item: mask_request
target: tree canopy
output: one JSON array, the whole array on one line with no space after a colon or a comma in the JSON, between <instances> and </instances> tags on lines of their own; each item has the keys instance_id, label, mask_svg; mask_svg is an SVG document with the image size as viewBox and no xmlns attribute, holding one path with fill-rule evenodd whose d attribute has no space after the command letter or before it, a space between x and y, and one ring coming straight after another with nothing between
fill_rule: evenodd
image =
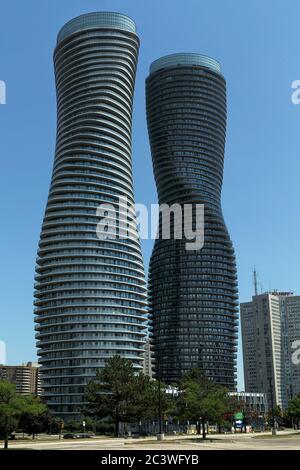
<instances>
[{"instance_id":1,"label":"tree canopy","mask_svg":"<svg viewBox=\"0 0 300 470\"><path fill-rule=\"evenodd\" d=\"M88 415L110 419L114 422L115 428L115 436L118 436L119 430L119 425L121 422L132 423L154 418L158 412L158 383L141 373L137 374L134 370L132 362L118 356L116 356L108 360L106 367L98 371L95 379L89 383L86 389L86 399L88 403L86 411ZM165 414L170 405L170 401L166 395L162 392L162 410Z\"/></svg>"},{"instance_id":2,"label":"tree canopy","mask_svg":"<svg viewBox=\"0 0 300 470\"><path fill-rule=\"evenodd\" d=\"M287 416L293 420L298 421L300 420L300 395L296 397L295 397L290 400L289 401L287 411Z\"/></svg>"},{"instance_id":3,"label":"tree canopy","mask_svg":"<svg viewBox=\"0 0 300 470\"><path fill-rule=\"evenodd\" d=\"M180 393L178 402L180 409L180 415L185 419L198 422L198 432L200 432L200 421L202 424L202 434L204 439L206 436L205 425L207 421L210 421L221 425L224 422L226 415L232 411L232 401L228 395L228 390L225 388L218 385L205 376L200 370L194 369L184 376L180 385Z\"/></svg>"},{"instance_id":4,"label":"tree canopy","mask_svg":"<svg viewBox=\"0 0 300 470\"><path fill-rule=\"evenodd\" d=\"M17 393L14 385L5 381L0 381L0 430L1 434L4 439L4 449L8 448L8 435L17 428L21 416L25 413L35 416L39 416L41 414L46 412L47 408L40 400L40 399L30 395L26 396L18 394Z\"/></svg>"}]
</instances>

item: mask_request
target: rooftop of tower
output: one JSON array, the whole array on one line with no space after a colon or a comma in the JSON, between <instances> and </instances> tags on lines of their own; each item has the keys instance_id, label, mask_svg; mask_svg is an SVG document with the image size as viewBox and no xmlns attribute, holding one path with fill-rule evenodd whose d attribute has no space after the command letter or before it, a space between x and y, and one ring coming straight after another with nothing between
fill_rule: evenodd
<instances>
[{"instance_id":1,"label":"rooftop of tower","mask_svg":"<svg viewBox=\"0 0 300 470\"><path fill-rule=\"evenodd\" d=\"M202 54L196 53L174 53L176 54L167 55L160 58L154 61L150 66L150 74L151 74L161 69L169 68L179 66L191 66L193 65L204 66L218 73L221 73L221 66L219 62L212 58L208 56Z\"/></svg>"},{"instance_id":2,"label":"rooftop of tower","mask_svg":"<svg viewBox=\"0 0 300 470\"><path fill-rule=\"evenodd\" d=\"M81 15L72 19L65 24L60 30L57 36L57 44L70 35L76 32L97 27L111 28L124 30L129 32L136 33L136 27L135 23L131 18L126 15L120 13L114 12L94 12Z\"/></svg>"}]
</instances>

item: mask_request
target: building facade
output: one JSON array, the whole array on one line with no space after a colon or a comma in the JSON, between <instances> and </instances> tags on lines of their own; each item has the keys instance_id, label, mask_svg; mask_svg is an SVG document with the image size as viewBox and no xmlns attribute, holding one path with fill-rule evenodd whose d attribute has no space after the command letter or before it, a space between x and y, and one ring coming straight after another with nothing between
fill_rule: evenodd
<instances>
[{"instance_id":1,"label":"building facade","mask_svg":"<svg viewBox=\"0 0 300 470\"><path fill-rule=\"evenodd\" d=\"M151 343L149 337L146 340L145 347L144 358L143 373L151 378L153 377L153 371L152 356Z\"/></svg>"},{"instance_id":2,"label":"building facade","mask_svg":"<svg viewBox=\"0 0 300 470\"><path fill-rule=\"evenodd\" d=\"M238 401L243 403L244 405L245 403L245 408L250 410L260 415L264 415L268 410L267 398L265 393L245 392L231 392L230 391L229 396L235 397Z\"/></svg>"},{"instance_id":3,"label":"building facade","mask_svg":"<svg viewBox=\"0 0 300 470\"><path fill-rule=\"evenodd\" d=\"M186 250L187 237L178 238L174 235L177 222L170 217L170 239L165 238L163 234L164 222L160 213L159 232L151 257L149 273L149 308L156 377L160 375L165 382L170 383L178 381L184 373L193 368L200 368L213 380L234 390L236 385L237 320L237 277L234 250L222 215L221 198L226 127L226 85L219 62L203 55L186 53L170 55L157 60L150 66L150 73L146 81L147 122L155 177L160 205L179 205L184 219L187 212L187 203L192 209L191 221L192 229L196 228L197 207L204 205L204 245L202 249Z\"/></svg>"},{"instance_id":4,"label":"building facade","mask_svg":"<svg viewBox=\"0 0 300 470\"><path fill-rule=\"evenodd\" d=\"M98 368L104 367L110 357L117 355L131 360L136 371L142 370L143 364L146 311L146 295L144 271L139 238L132 236L120 236L118 220L112 219L113 233L104 234L107 226L98 231L101 216L111 217L111 212L102 207L113 207L120 218L123 213L128 214L128 233L136 234L136 218L131 208L134 202L132 176L131 145L132 107L139 43L134 22L128 17L119 13L100 12L82 15L68 22L59 32L54 57L57 97L57 130L56 149L51 184L39 244L36 271L35 300L36 337L45 398L51 410L65 419L75 419L84 404L85 385L94 377Z\"/></svg>"},{"instance_id":5,"label":"building facade","mask_svg":"<svg viewBox=\"0 0 300 470\"><path fill-rule=\"evenodd\" d=\"M240 308L242 335L245 388L247 392L262 392L267 395L268 405L270 407L278 405L282 408L286 408L288 399L287 392L287 372L284 353L285 349L283 340L282 329L281 305L283 297L280 293L274 292L253 296L251 302L242 303Z\"/></svg>"},{"instance_id":6,"label":"building facade","mask_svg":"<svg viewBox=\"0 0 300 470\"><path fill-rule=\"evenodd\" d=\"M28 362L28 363L17 366L0 365L0 380L4 380L10 382L16 386L16 392L20 394L26 395L30 395L30 394L38 396L42 394L40 377L39 370L39 364L32 362Z\"/></svg>"},{"instance_id":7,"label":"building facade","mask_svg":"<svg viewBox=\"0 0 300 470\"><path fill-rule=\"evenodd\" d=\"M296 396L300 395L300 296L289 295L281 296L282 332L284 345L283 358L286 375L286 380L287 400Z\"/></svg>"}]
</instances>

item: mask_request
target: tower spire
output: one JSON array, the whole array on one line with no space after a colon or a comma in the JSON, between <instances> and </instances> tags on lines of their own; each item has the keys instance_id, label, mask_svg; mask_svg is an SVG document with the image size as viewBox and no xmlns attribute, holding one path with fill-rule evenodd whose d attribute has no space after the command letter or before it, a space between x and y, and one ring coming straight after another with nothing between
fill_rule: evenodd
<instances>
[{"instance_id":1,"label":"tower spire","mask_svg":"<svg viewBox=\"0 0 300 470\"><path fill-rule=\"evenodd\" d=\"M258 294L258 278L256 269L254 266L253 275L253 277L254 291L256 297Z\"/></svg>"}]
</instances>

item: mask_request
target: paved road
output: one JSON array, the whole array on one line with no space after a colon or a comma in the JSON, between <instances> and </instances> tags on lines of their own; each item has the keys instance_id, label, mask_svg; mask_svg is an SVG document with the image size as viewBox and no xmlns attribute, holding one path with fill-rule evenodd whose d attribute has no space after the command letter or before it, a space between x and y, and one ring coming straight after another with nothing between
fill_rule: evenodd
<instances>
[{"instance_id":1,"label":"paved road","mask_svg":"<svg viewBox=\"0 0 300 470\"><path fill-rule=\"evenodd\" d=\"M217 435L209 437L204 441L200 438L196 437L186 436L179 437L169 436L162 442L157 442L153 437L142 439L127 439L121 438L117 439L109 438L94 438L83 440L57 440L47 441L39 440L32 442L28 441L10 442L10 448L26 448L40 450L138 450L182 450L186 451L191 450L266 450L300 450L300 432L296 435L285 436L293 431L283 431L275 438L262 439L260 438L253 438L253 435L238 434L234 435Z\"/></svg>"}]
</instances>

